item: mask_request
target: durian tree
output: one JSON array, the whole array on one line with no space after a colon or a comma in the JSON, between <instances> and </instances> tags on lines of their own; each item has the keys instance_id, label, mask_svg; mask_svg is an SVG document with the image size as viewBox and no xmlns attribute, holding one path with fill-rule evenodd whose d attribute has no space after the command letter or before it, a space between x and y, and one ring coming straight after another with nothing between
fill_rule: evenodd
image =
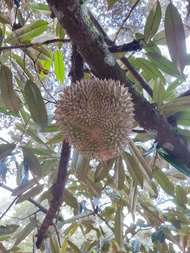
<instances>
[{"instance_id":1,"label":"durian tree","mask_svg":"<svg viewBox=\"0 0 190 253\"><path fill-rule=\"evenodd\" d=\"M186 46L190 32L189 21L190 2L181 1L117 1L113 0L97 1L70 0L24 1L0 0L0 80L0 187L10 193L10 203L6 208L2 204L0 224L0 251L4 253L11 252L144 252L189 252L190 248L190 189L188 185L190 174L190 112L189 69L190 57ZM8 217L9 212L15 213L18 223ZM27 217L21 210L27 209Z\"/></svg>"}]
</instances>

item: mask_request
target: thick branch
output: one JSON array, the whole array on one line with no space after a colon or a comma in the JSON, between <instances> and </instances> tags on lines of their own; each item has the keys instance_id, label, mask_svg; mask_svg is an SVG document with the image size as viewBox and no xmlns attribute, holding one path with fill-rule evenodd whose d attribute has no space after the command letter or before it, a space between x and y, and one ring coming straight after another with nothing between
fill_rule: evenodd
<instances>
[{"instance_id":1,"label":"thick branch","mask_svg":"<svg viewBox=\"0 0 190 253\"><path fill-rule=\"evenodd\" d=\"M91 68L98 78L105 79L111 78L117 80L129 87L130 92L132 93L133 101L135 105L135 118L144 129L172 156L190 168L190 152L188 147L184 140L180 137L172 126L168 123L166 118L161 115L145 98L135 91L132 84L125 74L125 73L116 62L109 51L103 40L92 27L89 17L85 15L87 12L85 7L80 0L66 0L62 1L56 0L47 0L48 3L52 11L58 19L59 21L70 37L73 43L78 45L78 49L81 55Z\"/></svg>"},{"instance_id":2,"label":"thick branch","mask_svg":"<svg viewBox=\"0 0 190 253\"><path fill-rule=\"evenodd\" d=\"M54 184L53 191L53 196L52 201L50 207L42 224L38 232L37 237L36 247L39 249L43 240L47 235L47 232L50 225L52 225L53 221L54 218L61 204L62 200L63 193L65 186L66 181L68 164L70 156L70 147L66 141L63 141L61 155L59 163L57 179L56 183Z\"/></svg>"}]
</instances>

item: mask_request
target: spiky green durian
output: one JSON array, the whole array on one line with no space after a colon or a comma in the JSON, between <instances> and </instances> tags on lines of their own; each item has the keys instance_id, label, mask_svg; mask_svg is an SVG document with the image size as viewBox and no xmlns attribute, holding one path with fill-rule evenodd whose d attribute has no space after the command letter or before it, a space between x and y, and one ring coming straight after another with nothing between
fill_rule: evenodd
<instances>
[{"instance_id":1,"label":"spiky green durian","mask_svg":"<svg viewBox=\"0 0 190 253\"><path fill-rule=\"evenodd\" d=\"M69 86L65 88L63 93L57 103L57 108L55 112L55 118L60 129L63 132L64 136L73 147L80 153L90 159L95 159L99 161L104 161L117 156L127 147L129 136L132 130L134 118L134 109L132 99L127 87L120 85L120 82L111 79L107 80L91 79L87 80L83 79L79 82L73 83Z\"/></svg>"}]
</instances>

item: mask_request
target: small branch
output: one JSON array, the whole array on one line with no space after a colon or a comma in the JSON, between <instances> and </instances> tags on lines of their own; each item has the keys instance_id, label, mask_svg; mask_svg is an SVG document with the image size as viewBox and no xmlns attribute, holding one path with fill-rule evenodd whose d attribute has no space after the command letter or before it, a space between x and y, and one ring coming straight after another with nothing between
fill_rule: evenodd
<instances>
[{"instance_id":1,"label":"small branch","mask_svg":"<svg viewBox=\"0 0 190 253\"><path fill-rule=\"evenodd\" d=\"M39 210L43 212L43 213L47 213L47 209L34 200L32 199L28 199L28 201L35 205L35 206L39 208ZM2 183L0 183L0 187L1 187L11 192L13 192L13 189L7 186Z\"/></svg>"},{"instance_id":2,"label":"small branch","mask_svg":"<svg viewBox=\"0 0 190 253\"><path fill-rule=\"evenodd\" d=\"M65 188L67 173L68 166L70 155L70 147L68 143L64 140L63 142L60 160L59 163L57 179L53 187L53 198L48 211L36 236L37 238L36 247L39 249L41 245L44 238L46 238L49 226L53 225L53 220L57 212L60 207L62 200L63 192Z\"/></svg>"},{"instance_id":3,"label":"small branch","mask_svg":"<svg viewBox=\"0 0 190 253\"><path fill-rule=\"evenodd\" d=\"M66 43L70 42L70 39L51 39L53 40L48 40L41 43L37 43L23 44L19 45L9 46L0 47L0 51L7 50L17 49L21 49L23 48L25 49L31 47L38 47L43 45L47 45L49 44L61 42Z\"/></svg>"},{"instance_id":4,"label":"small branch","mask_svg":"<svg viewBox=\"0 0 190 253\"><path fill-rule=\"evenodd\" d=\"M141 50L142 48L142 44L141 46L140 41L134 40L132 42L125 44L121 46L118 46L114 44L114 41L110 40L106 33L94 16L89 11L91 19L94 25L98 31L100 33L103 35L106 42L109 47L108 46L109 51L113 53L116 52L124 52ZM142 87L143 89L147 91L151 98L153 96L153 92L151 88L144 78L141 76L129 62L126 57L123 57L120 59L123 63L128 69L139 83ZM139 0L138 0L134 6L134 8L138 4ZM133 8L131 9L132 11L133 9Z\"/></svg>"},{"instance_id":5,"label":"small branch","mask_svg":"<svg viewBox=\"0 0 190 253\"><path fill-rule=\"evenodd\" d=\"M136 70L130 63L126 57L123 57L120 59L122 62L132 74L134 77L139 83L145 91L149 94L151 98L153 97L153 93L152 89L146 81Z\"/></svg>"},{"instance_id":6,"label":"small branch","mask_svg":"<svg viewBox=\"0 0 190 253\"><path fill-rule=\"evenodd\" d=\"M17 196L11 203L5 211L0 217L0 220L3 218L10 209L15 202L18 198Z\"/></svg>"},{"instance_id":7,"label":"small branch","mask_svg":"<svg viewBox=\"0 0 190 253\"><path fill-rule=\"evenodd\" d=\"M131 14L136 7L140 1L141 0L137 0L132 7L127 16L127 17L123 20L121 25L117 32L113 41L115 42L117 38L117 37L121 30L126 21L128 20Z\"/></svg>"}]
</instances>

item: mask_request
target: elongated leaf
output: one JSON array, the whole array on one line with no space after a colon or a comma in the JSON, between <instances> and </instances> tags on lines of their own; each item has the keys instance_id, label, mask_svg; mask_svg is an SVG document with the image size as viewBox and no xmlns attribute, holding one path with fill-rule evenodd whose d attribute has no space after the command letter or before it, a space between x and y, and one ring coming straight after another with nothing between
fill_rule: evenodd
<instances>
[{"instance_id":1,"label":"elongated leaf","mask_svg":"<svg viewBox=\"0 0 190 253\"><path fill-rule=\"evenodd\" d=\"M11 70L7 67L6 66L2 66L0 70L0 83L1 93L3 101L10 111L14 112L14 113L18 114L20 105L20 101L18 97L17 97L15 92L13 89L12 74Z\"/></svg>"},{"instance_id":2,"label":"elongated leaf","mask_svg":"<svg viewBox=\"0 0 190 253\"><path fill-rule=\"evenodd\" d=\"M152 171L150 167L143 156L142 155L140 151L135 145L132 140L131 142L130 140L129 147L130 149L132 154L134 157L137 163L138 161L139 165L139 166L144 175L147 179L151 179L152 175Z\"/></svg>"},{"instance_id":3,"label":"elongated leaf","mask_svg":"<svg viewBox=\"0 0 190 253\"><path fill-rule=\"evenodd\" d=\"M98 182L104 179L108 174L111 169L113 164L115 160L115 158L113 159L111 159L106 162L101 163L101 161L99 164L96 169L95 174L95 182Z\"/></svg>"},{"instance_id":4,"label":"elongated leaf","mask_svg":"<svg viewBox=\"0 0 190 253\"><path fill-rule=\"evenodd\" d=\"M157 53L154 53L151 52L147 53L147 55L150 61L161 70L167 74L169 74L170 75L178 78L180 75L179 71L175 65L170 61L161 55Z\"/></svg>"},{"instance_id":5,"label":"elongated leaf","mask_svg":"<svg viewBox=\"0 0 190 253\"><path fill-rule=\"evenodd\" d=\"M22 147L23 151L24 158L32 173L38 177L41 177L42 173L42 169L39 162L37 158L32 152L29 148L25 147Z\"/></svg>"},{"instance_id":6,"label":"elongated leaf","mask_svg":"<svg viewBox=\"0 0 190 253\"><path fill-rule=\"evenodd\" d=\"M97 197L101 198L99 197L101 197L102 188L99 183L95 183L90 175L88 175L85 180L85 185L89 191L92 195L92 196Z\"/></svg>"},{"instance_id":7,"label":"elongated leaf","mask_svg":"<svg viewBox=\"0 0 190 253\"><path fill-rule=\"evenodd\" d=\"M44 187L43 185L38 185L32 188L28 191L22 195L17 199L16 204L20 203L31 198L33 198L33 197L41 192L42 192L42 191Z\"/></svg>"},{"instance_id":8,"label":"elongated leaf","mask_svg":"<svg viewBox=\"0 0 190 253\"><path fill-rule=\"evenodd\" d=\"M58 253L59 251L59 246L57 240L53 239L55 238L50 237L50 243L51 253Z\"/></svg>"},{"instance_id":9,"label":"elongated leaf","mask_svg":"<svg viewBox=\"0 0 190 253\"><path fill-rule=\"evenodd\" d=\"M30 3L29 6L30 8L34 13L42 15L42 14L48 16L50 16L51 12L49 6L47 4L37 3Z\"/></svg>"},{"instance_id":10,"label":"elongated leaf","mask_svg":"<svg viewBox=\"0 0 190 253\"><path fill-rule=\"evenodd\" d=\"M72 250L73 248L74 252L79 253L81 253L80 249L72 242L69 240L67 240L68 245L71 247Z\"/></svg>"},{"instance_id":11,"label":"elongated leaf","mask_svg":"<svg viewBox=\"0 0 190 253\"><path fill-rule=\"evenodd\" d=\"M16 144L0 144L0 159L1 159L8 156L16 147Z\"/></svg>"},{"instance_id":12,"label":"elongated leaf","mask_svg":"<svg viewBox=\"0 0 190 253\"><path fill-rule=\"evenodd\" d=\"M54 57L54 61L55 71L56 79L61 83L59 84L63 84L64 80L64 71L65 73L64 67L64 63L62 54L58 49L55 53Z\"/></svg>"},{"instance_id":13,"label":"elongated leaf","mask_svg":"<svg viewBox=\"0 0 190 253\"><path fill-rule=\"evenodd\" d=\"M115 178L118 190L121 190L123 187L125 179L125 172L122 158L120 155L116 160L115 166L114 169L114 178Z\"/></svg>"},{"instance_id":14,"label":"elongated leaf","mask_svg":"<svg viewBox=\"0 0 190 253\"><path fill-rule=\"evenodd\" d=\"M28 225L26 225L24 229L17 234L14 238L17 238L14 244L15 247L17 245L26 238L33 230L36 226L38 222L36 219L32 219Z\"/></svg>"},{"instance_id":15,"label":"elongated leaf","mask_svg":"<svg viewBox=\"0 0 190 253\"><path fill-rule=\"evenodd\" d=\"M14 63L19 65L22 70L21 72L21 74L23 70L23 73L27 75L27 77L31 80L33 80L33 75L31 73L26 67L25 59L24 59L17 55L13 53L12 52L12 56L15 61L14 62Z\"/></svg>"},{"instance_id":16,"label":"elongated leaf","mask_svg":"<svg viewBox=\"0 0 190 253\"><path fill-rule=\"evenodd\" d=\"M158 68L153 64L149 61L143 58L136 58L136 62L139 66L140 67L141 67L146 74L147 75L149 75L151 80L152 79L157 80L159 76L161 79L161 80L165 81L165 80L162 74Z\"/></svg>"},{"instance_id":17,"label":"elongated leaf","mask_svg":"<svg viewBox=\"0 0 190 253\"><path fill-rule=\"evenodd\" d=\"M159 214L157 210L152 206L151 205L149 209L149 205L146 205L146 203L142 203L141 205L144 210L147 214L146 214L152 223L150 224L154 225L158 225L157 226L163 223L163 221L159 216Z\"/></svg>"},{"instance_id":18,"label":"elongated leaf","mask_svg":"<svg viewBox=\"0 0 190 253\"><path fill-rule=\"evenodd\" d=\"M23 51L28 55L29 59L30 58L34 61L38 60L37 59L41 60L45 60L47 61L51 60L51 56L50 52L45 48L47 47L42 46L38 47L26 48L28 49Z\"/></svg>"},{"instance_id":19,"label":"elongated leaf","mask_svg":"<svg viewBox=\"0 0 190 253\"><path fill-rule=\"evenodd\" d=\"M57 134L56 135L46 142L46 144L53 144L58 143L62 141L63 141L63 135L61 132Z\"/></svg>"},{"instance_id":20,"label":"elongated leaf","mask_svg":"<svg viewBox=\"0 0 190 253\"><path fill-rule=\"evenodd\" d=\"M28 80L25 85L24 91L25 95L25 98L29 108L32 118L39 128L40 130L44 130L47 126L48 118L46 108L40 91L36 84L29 80Z\"/></svg>"},{"instance_id":21,"label":"elongated leaf","mask_svg":"<svg viewBox=\"0 0 190 253\"><path fill-rule=\"evenodd\" d=\"M56 29L56 36L60 38L60 39L64 39L65 35L65 32L63 28L59 22L57 22ZM59 49L61 48L63 43L61 42L60 41L58 45Z\"/></svg>"},{"instance_id":22,"label":"elongated leaf","mask_svg":"<svg viewBox=\"0 0 190 253\"><path fill-rule=\"evenodd\" d=\"M167 176L161 169L157 168L156 167L153 173L154 177L162 188L166 193L172 196L174 196L174 186L170 181Z\"/></svg>"},{"instance_id":23,"label":"elongated leaf","mask_svg":"<svg viewBox=\"0 0 190 253\"><path fill-rule=\"evenodd\" d=\"M164 100L165 96L165 89L163 83L160 79L161 78L158 78L154 85L153 92L153 99L156 104L159 109L162 104Z\"/></svg>"},{"instance_id":24,"label":"elongated leaf","mask_svg":"<svg viewBox=\"0 0 190 253\"><path fill-rule=\"evenodd\" d=\"M174 64L176 65L182 75L186 62L186 57L187 53L186 48L185 34L183 25L181 17L177 9L173 4L174 3L169 3L166 10L165 17L165 23L164 21L166 37L167 44L171 58Z\"/></svg>"},{"instance_id":25,"label":"elongated leaf","mask_svg":"<svg viewBox=\"0 0 190 253\"><path fill-rule=\"evenodd\" d=\"M141 170L132 156L128 153L124 151L122 155L124 159L127 166L127 168L132 178L136 184L141 186L142 188L143 186L143 174Z\"/></svg>"},{"instance_id":26,"label":"elongated leaf","mask_svg":"<svg viewBox=\"0 0 190 253\"><path fill-rule=\"evenodd\" d=\"M158 0L154 5L150 12L148 17L146 21L144 32L145 37L145 41L147 41L151 39L156 33L159 27L161 19L161 8L160 3Z\"/></svg>"},{"instance_id":27,"label":"elongated leaf","mask_svg":"<svg viewBox=\"0 0 190 253\"><path fill-rule=\"evenodd\" d=\"M186 205L188 200L187 198L187 194L183 187L179 185L177 185L176 188L176 195L177 201L181 207L182 205L183 209Z\"/></svg>"},{"instance_id":28,"label":"elongated leaf","mask_svg":"<svg viewBox=\"0 0 190 253\"><path fill-rule=\"evenodd\" d=\"M132 214L134 214L136 210L137 198L137 185L134 185L133 180L131 183L129 196L128 207L128 211Z\"/></svg>"},{"instance_id":29,"label":"elongated leaf","mask_svg":"<svg viewBox=\"0 0 190 253\"><path fill-rule=\"evenodd\" d=\"M124 217L122 212L122 208L119 206L118 205L116 212L115 218L114 229L115 238L117 243L121 246L123 243L123 221Z\"/></svg>"},{"instance_id":30,"label":"elongated leaf","mask_svg":"<svg viewBox=\"0 0 190 253\"><path fill-rule=\"evenodd\" d=\"M86 178L88 174L88 172L90 168L89 164L89 160L85 157L81 155L79 155L77 162L77 166L76 166L78 178L79 181L85 181Z\"/></svg>"},{"instance_id":31,"label":"elongated leaf","mask_svg":"<svg viewBox=\"0 0 190 253\"><path fill-rule=\"evenodd\" d=\"M183 164L178 161L174 158L164 153L159 151L160 156L163 158L169 163L173 166L179 171L185 175L189 177L190 177L190 168L189 168Z\"/></svg>"},{"instance_id":32,"label":"elongated leaf","mask_svg":"<svg viewBox=\"0 0 190 253\"><path fill-rule=\"evenodd\" d=\"M63 197L63 202L64 200L67 204L68 205L73 208L78 209L78 202L76 198L66 189L65 189Z\"/></svg>"},{"instance_id":33,"label":"elongated leaf","mask_svg":"<svg viewBox=\"0 0 190 253\"><path fill-rule=\"evenodd\" d=\"M34 179L30 179L26 184L19 186L14 189L12 193L12 196L18 196L22 194L30 189L34 186L36 185L36 181Z\"/></svg>"},{"instance_id":34,"label":"elongated leaf","mask_svg":"<svg viewBox=\"0 0 190 253\"><path fill-rule=\"evenodd\" d=\"M13 32L7 37L6 42L10 43L11 44L16 44L21 42L30 41L35 37L41 34L46 30L48 26L48 22L43 20L37 20L28 25L26 25L23 27Z\"/></svg>"},{"instance_id":35,"label":"elongated leaf","mask_svg":"<svg viewBox=\"0 0 190 253\"><path fill-rule=\"evenodd\" d=\"M190 96L181 96L183 97L179 97L175 99L171 102L166 104L162 107L162 111L167 117L177 112L190 112Z\"/></svg>"},{"instance_id":36,"label":"elongated leaf","mask_svg":"<svg viewBox=\"0 0 190 253\"><path fill-rule=\"evenodd\" d=\"M5 24L10 24L10 20L7 15L4 15L1 11L0 13L0 23Z\"/></svg>"}]
</instances>

